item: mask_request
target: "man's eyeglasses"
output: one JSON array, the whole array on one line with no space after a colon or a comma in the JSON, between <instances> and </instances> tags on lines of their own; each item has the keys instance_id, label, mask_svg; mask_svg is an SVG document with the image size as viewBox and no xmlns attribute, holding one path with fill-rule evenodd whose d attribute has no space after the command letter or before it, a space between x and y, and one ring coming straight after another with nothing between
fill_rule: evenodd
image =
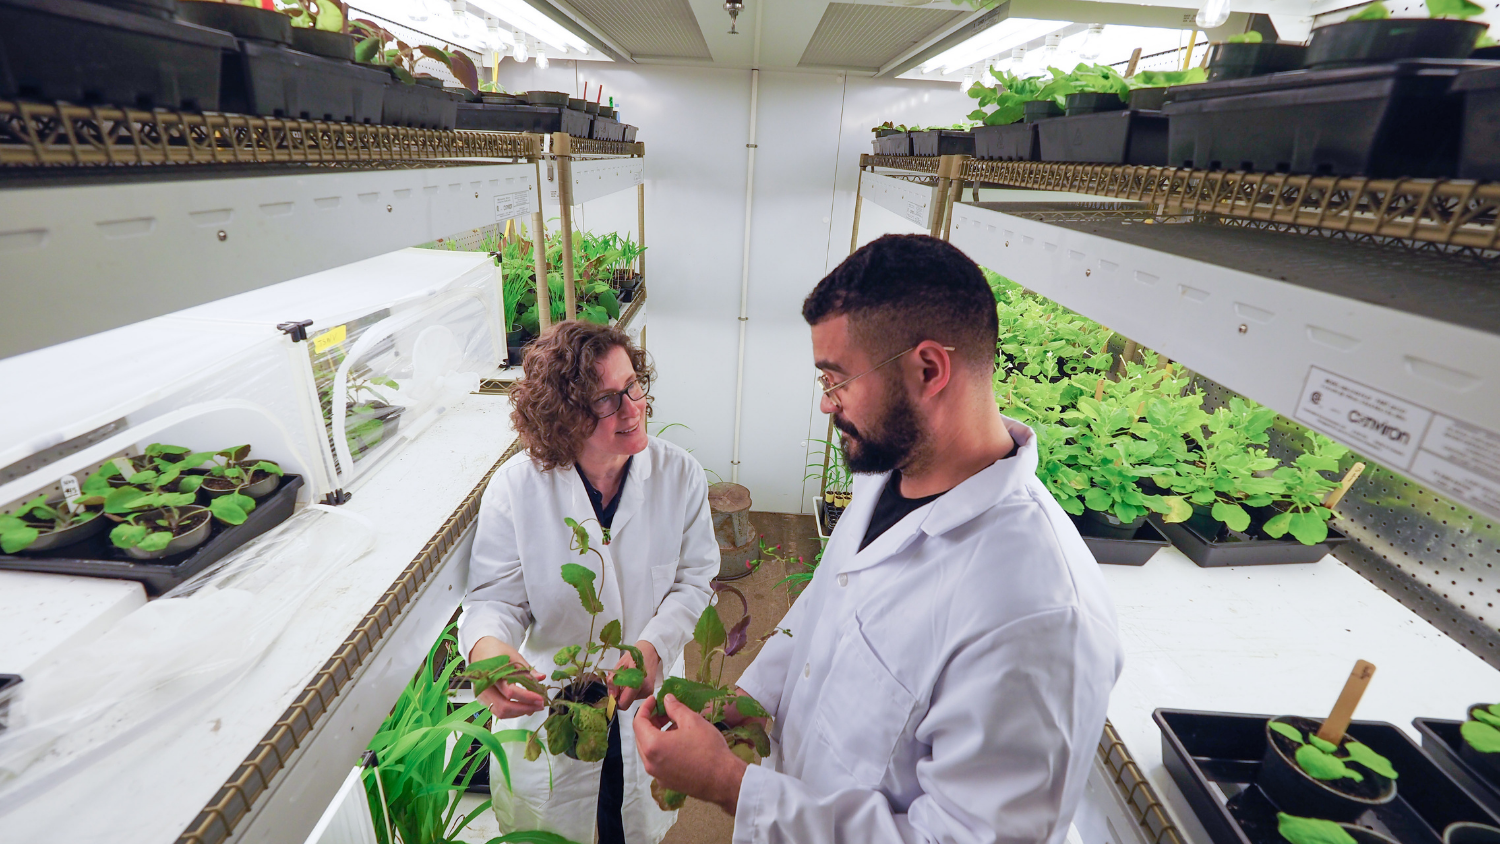
<instances>
[{"instance_id":1,"label":"man's eyeglasses","mask_svg":"<svg viewBox=\"0 0 1500 844\"><path fill-rule=\"evenodd\" d=\"M650 380L642 376L638 376L623 390L606 394L594 399L589 407L597 419L603 419L613 415L619 411L623 397L628 397L635 401L639 401L649 396Z\"/></svg>"},{"instance_id":2,"label":"man's eyeglasses","mask_svg":"<svg viewBox=\"0 0 1500 844\"><path fill-rule=\"evenodd\" d=\"M827 375L821 373L817 375L816 381L823 395L829 398L836 408L842 409L842 406L834 392L844 388L854 381L891 363L908 353L915 350L919 346L913 346L856 375L836 384L831 383ZM941 346L946 351L953 352L956 347L948 346Z\"/></svg>"}]
</instances>

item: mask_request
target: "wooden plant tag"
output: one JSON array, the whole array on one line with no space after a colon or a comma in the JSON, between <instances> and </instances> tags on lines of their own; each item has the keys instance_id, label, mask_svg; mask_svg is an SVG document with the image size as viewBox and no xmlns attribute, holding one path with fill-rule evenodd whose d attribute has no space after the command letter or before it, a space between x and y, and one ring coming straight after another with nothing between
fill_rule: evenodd
<instances>
[{"instance_id":1,"label":"wooden plant tag","mask_svg":"<svg viewBox=\"0 0 1500 844\"><path fill-rule=\"evenodd\" d=\"M64 474L59 480L59 484L62 490L65 505L69 512L75 514L83 509L82 505L77 503L77 499L81 497L81 488L75 476L70 474Z\"/></svg>"},{"instance_id":2,"label":"wooden plant tag","mask_svg":"<svg viewBox=\"0 0 1500 844\"><path fill-rule=\"evenodd\" d=\"M1355 710L1363 695L1375 671L1375 665L1360 658L1356 663L1330 714L1317 733L1317 737L1336 745L1341 742L1353 717Z\"/></svg>"}]
</instances>

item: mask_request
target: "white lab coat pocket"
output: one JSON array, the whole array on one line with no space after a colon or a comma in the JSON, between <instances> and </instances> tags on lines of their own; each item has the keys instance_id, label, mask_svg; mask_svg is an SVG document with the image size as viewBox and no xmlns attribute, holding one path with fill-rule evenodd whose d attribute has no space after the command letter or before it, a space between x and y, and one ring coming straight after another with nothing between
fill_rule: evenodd
<instances>
[{"instance_id":1,"label":"white lab coat pocket","mask_svg":"<svg viewBox=\"0 0 1500 844\"><path fill-rule=\"evenodd\" d=\"M820 731L827 741L830 753L860 786L873 788L881 782L888 767L897 741L904 731L916 702L915 696L892 675L869 645L856 622L850 625L838 643L817 703L817 715ZM852 722L859 725L852 735L850 728Z\"/></svg>"},{"instance_id":2,"label":"white lab coat pocket","mask_svg":"<svg viewBox=\"0 0 1500 844\"><path fill-rule=\"evenodd\" d=\"M651 569L652 593L655 602L658 606L669 592L676 580L676 576L679 563L679 559L673 559L666 562L652 565Z\"/></svg>"}]
</instances>

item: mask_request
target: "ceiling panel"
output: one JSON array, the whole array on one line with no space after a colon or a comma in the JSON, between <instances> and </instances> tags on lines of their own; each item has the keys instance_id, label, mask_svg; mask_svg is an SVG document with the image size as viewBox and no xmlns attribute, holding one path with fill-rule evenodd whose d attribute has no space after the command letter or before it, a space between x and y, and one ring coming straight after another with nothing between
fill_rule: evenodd
<instances>
[{"instance_id":1,"label":"ceiling panel","mask_svg":"<svg viewBox=\"0 0 1500 844\"><path fill-rule=\"evenodd\" d=\"M661 58L712 59L706 42L687 0L631 0L627 3L616 0L570 0L570 5L602 32L638 59Z\"/></svg>"},{"instance_id":2,"label":"ceiling panel","mask_svg":"<svg viewBox=\"0 0 1500 844\"><path fill-rule=\"evenodd\" d=\"M954 19L964 14L961 10L910 8L849 3L830 3L799 62L800 67L836 67L854 70L876 70Z\"/></svg>"}]
</instances>

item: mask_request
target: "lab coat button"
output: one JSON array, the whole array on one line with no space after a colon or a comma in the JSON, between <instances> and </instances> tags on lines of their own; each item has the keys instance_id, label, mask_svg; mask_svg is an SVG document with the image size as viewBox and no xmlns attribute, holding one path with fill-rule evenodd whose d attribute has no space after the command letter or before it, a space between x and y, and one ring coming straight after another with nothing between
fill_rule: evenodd
<instances>
[{"instance_id":1,"label":"lab coat button","mask_svg":"<svg viewBox=\"0 0 1500 844\"><path fill-rule=\"evenodd\" d=\"M804 677L810 677L810 663L806 663L804 669Z\"/></svg>"},{"instance_id":2,"label":"lab coat button","mask_svg":"<svg viewBox=\"0 0 1500 844\"><path fill-rule=\"evenodd\" d=\"M838 577L838 582L841 587L847 586L848 580L848 575L845 573L841 573Z\"/></svg>"}]
</instances>

